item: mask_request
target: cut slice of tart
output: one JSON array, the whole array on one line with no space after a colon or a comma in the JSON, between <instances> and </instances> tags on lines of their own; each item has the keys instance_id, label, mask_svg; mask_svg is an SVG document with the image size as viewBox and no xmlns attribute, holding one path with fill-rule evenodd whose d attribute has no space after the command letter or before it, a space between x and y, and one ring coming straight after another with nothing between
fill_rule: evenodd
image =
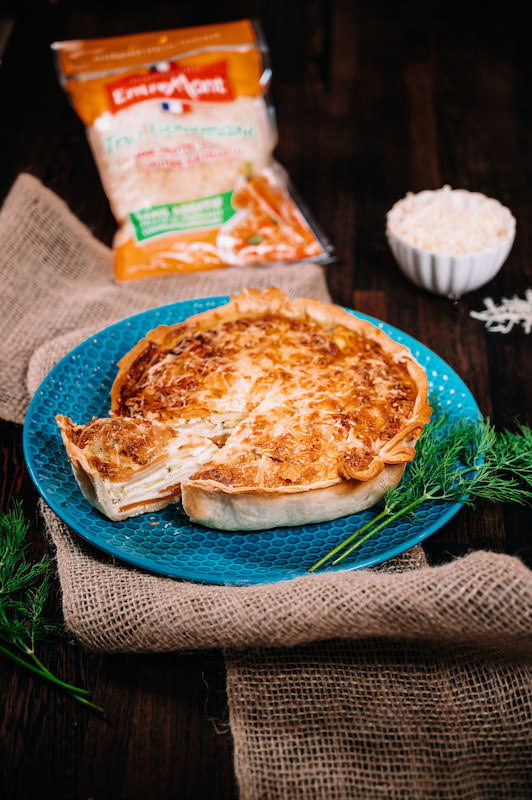
<instances>
[{"instance_id":1,"label":"cut slice of tart","mask_svg":"<svg viewBox=\"0 0 532 800\"><path fill-rule=\"evenodd\" d=\"M112 520L116 521L160 509L179 500L181 482L205 461L213 457L218 447L210 440L161 422L138 419L94 419L86 425L75 425L68 417L57 415L56 420L61 430L63 441L77 482L85 498L100 511Z\"/></svg>"}]
</instances>

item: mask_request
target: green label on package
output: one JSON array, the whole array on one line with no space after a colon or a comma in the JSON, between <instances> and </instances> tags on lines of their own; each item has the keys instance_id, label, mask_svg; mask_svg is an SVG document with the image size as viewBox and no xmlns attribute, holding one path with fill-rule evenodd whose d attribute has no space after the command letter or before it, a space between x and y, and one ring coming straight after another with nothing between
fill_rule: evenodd
<instances>
[{"instance_id":1,"label":"green label on package","mask_svg":"<svg viewBox=\"0 0 532 800\"><path fill-rule=\"evenodd\" d=\"M139 210L131 213L130 217L135 229L136 235L138 241L162 234L190 230L198 230L220 226L232 217L236 212L231 203L233 191L185 202L161 205Z\"/></svg>"}]
</instances>

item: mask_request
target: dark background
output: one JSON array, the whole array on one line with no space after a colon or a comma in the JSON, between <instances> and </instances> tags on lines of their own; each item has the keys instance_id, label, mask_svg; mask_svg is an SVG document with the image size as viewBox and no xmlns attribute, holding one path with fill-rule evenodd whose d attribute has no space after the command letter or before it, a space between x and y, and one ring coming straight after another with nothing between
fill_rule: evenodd
<instances>
[{"instance_id":1,"label":"dark background","mask_svg":"<svg viewBox=\"0 0 532 800\"><path fill-rule=\"evenodd\" d=\"M507 335L489 334L468 312L481 309L483 297L523 296L532 283L532 151L531 30L527 3L377 2L179 2L43 1L0 3L2 62L0 69L0 199L4 198L19 171L30 171L63 198L96 235L109 245L115 228L81 124L58 83L49 44L55 40L106 36L254 17L261 20L270 46L273 66L272 93L278 116L279 142L276 154L336 249L338 261L326 269L333 300L377 316L413 335L444 358L463 377L483 411L499 425L511 425L515 417L532 425L531 338L518 328ZM52 798L232 798L236 796L225 707L223 660L218 652L136 657L90 654L67 639L42 649L43 660L66 679L93 688L95 700L107 709L105 719L94 716L0 658L0 796ZM386 210L407 192L445 185L484 192L509 206L517 220L517 239L506 265L489 285L454 302L416 288L399 272L383 236ZM481 503L475 510L465 509L423 544L430 563L441 563L467 551L482 548L515 554L532 566L529 510ZM36 556L46 547L36 512L36 495L23 464L20 427L2 422L2 506L19 496L31 521ZM51 611L60 617L59 597Z\"/></svg>"}]
</instances>

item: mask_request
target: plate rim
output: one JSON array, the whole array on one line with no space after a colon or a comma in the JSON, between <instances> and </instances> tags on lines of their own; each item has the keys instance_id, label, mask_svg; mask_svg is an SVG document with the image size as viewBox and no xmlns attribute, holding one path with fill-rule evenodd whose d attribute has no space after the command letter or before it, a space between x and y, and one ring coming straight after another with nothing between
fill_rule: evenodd
<instances>
[{"instance_id":1,"label":"plate rim","mask_svg":"<svg viewBox=\"0 0 532 800\"><path fill-rule=\"evenodd\" d=\"M171 312L175 308L196 303L209 305L184 317L183 321L211 307L218 307L230 301L230 295L208 295L174 302L143 310L123 318L100 329L84 339L63 356L52 368L39 384L28 406L23 426L23 452L29 475L41 497L57 516L83 540L101 552L135 568L157 575L205 585L254 585L274 583L314 574L332 573L365 569L387 561L419 544L446 524L465 505L461 500L445 504L438 518L411 537L406 536L401 542L389 547L384 553L371 555L356 564L325 568L315 573L293 571L286 567L261 580L229 579L200 577L191 570L160 566L147 557L125 551L113 543L98 541L90 534L86 534L70 513L59 507L37 474L37 466L34 462L31 450L31 424L44 390L55 378L55 374L65 367L65 362L75 356L97 337L111 332L143 317L152 317ZM393 325L370 315L344 306L339 306L349 313L368 321L380 329L386 328L385 333L391 331L394 336L408 338L408 343L400 342L411 351L411 343L418 345L432 357L443 363L448 371L459 384L473 407L480 413L477 401L461 377L442 357L414 337ZM144 335L154 328L148 327Z\"/></svg>"}]
</instances>

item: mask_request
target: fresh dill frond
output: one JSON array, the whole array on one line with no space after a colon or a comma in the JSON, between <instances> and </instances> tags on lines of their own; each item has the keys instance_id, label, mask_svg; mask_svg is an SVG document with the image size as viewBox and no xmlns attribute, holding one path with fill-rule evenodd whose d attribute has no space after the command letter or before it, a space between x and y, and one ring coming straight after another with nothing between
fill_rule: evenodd
<instances>
[{"instance_id":1,"label":"fresh dill frond","mask_svg":"<svg viewBox=\"0 0 532 800\"><path fill-rule=\"evenodd\" d=\"M416 457L408 466L401 484L387 492L382 509L374 519L354 532L316 562L308 571L313 572L329 562L337 566L351 553L379 531L396 520L414 518L422 504L428 501L462 502L473 506L477 498L502 503L532 504L532 429L518 422L516 433L505 429L498 432L488 419L480 417L476 420L452 421L437 399L431 398L433 415L416 445Z\"/></svg>"},{"instance_id":2,"label":"fresh dill frond","mask_svg":"<svg viewBox=\"0 0 532 800\"><path fill-rule=\"evenodd\" d=\"M17 501L9 512L0 514L0 652L36 675L68 693L73 699L94 710L103 711L87 699L88 691L64 682L50 672L38 658L35 652L36 643L57 637L62 627L54 620L45 616L44 609L51 592L54 573L52 559L46 554L36 563L29 559L30 542L28 541L29 523L24 516L21 504Z\"/></svg>"}]
</instances>

